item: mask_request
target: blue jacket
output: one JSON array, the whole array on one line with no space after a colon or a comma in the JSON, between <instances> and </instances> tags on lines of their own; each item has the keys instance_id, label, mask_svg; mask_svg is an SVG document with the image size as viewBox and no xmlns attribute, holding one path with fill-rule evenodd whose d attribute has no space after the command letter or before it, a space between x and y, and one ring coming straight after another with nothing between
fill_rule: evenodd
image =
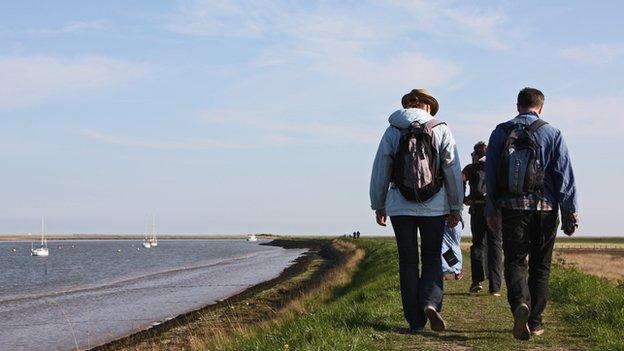
<instances>
[{"instance_id":1,"label":"blue jacket","mask_svg":"<svg viewBox=\"0 0 624 351\"><path fill-rule=\"evenodd\" d=\"M577 197L575 181L570 158L566 144L560 131L549 123L535 131L536 138L541 147L541 156L542 164L545 169L544 188L544 199L554 210L559 206L564 219L578 212ZM494 216L501 204L511 196L499 193L497 182L502 149L507 137L507 132L499 125L490 136L486 159L486 183L487 187L486 206L486 216ZM537 114L527 113L518 116L511 120L515 123L530 124L539 118ZM534 199L535 195L528 195L519 198L530 200Z\"/></svg>"},{"instance_id":2,"label":"blue jacket","mask_svg":"<svg viewBox=\"0 0 624 351\"><path fill-rule=\"evenodd\" d=\"M392 159L396 153L401 135L400 129L407 129L414 121L424 123L434 118L424 110L414 108L397 110L388 118L392 126L387 128L381 140L375 159L372 172L370 186L370 194L371 206L373 210L385 209L388 216L397 216L402 215L431 217L445 215L453 211L461 212L463 205L463 187L460 162L456 145L450 129L445 125L439 125L433 129L440 162L444 177L444 184L440 191L426 202L420 203L412 202L405 199L400 192L390 181L392 166Z\"/></svg>"}]
</instances>

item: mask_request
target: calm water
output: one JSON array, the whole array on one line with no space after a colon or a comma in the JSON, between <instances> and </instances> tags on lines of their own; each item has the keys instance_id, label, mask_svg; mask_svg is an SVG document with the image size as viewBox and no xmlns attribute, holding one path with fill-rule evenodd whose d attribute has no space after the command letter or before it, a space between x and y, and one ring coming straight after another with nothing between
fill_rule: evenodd
<instances>
[{"instance_id":1,"label":"calm water","mask_svg":"<svg viewBox=\"0 0 624 351\"><path fill-rule=\"evenodd\" d=\"M30 257L30 242L0 242L0 350L56 350L85 349L120 337L235 294L251 286L275 277L305 250L290 250L238 240L199 240L159 241L159 246L151 249L143 249L139 241L65 241L49 242L50 258Z\"/></svg>"}]
</instances>

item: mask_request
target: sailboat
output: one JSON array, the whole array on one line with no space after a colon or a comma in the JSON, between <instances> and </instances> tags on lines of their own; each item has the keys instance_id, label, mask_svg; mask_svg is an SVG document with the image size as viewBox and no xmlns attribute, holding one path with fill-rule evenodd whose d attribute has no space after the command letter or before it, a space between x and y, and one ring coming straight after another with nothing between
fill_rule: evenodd
<instances>
[{"instance_id":1,"label":"sailboat","mask_svg":"<svg viewBox=\"0 0 624 351\"><path fill-rule=\"evenodd\" d=\"M252 242L256 242L258 240L255 234L250 234L252 235L248 236L247 241Z\"/></svg>"},{"instance_id":2,"label":"sailboat","mask_svg":"<svg viewBox=\"0 0 624 351\"><path fill-rule=\"evenodd\" d=\"M152 218L152 224L151 237L149 240L151 247L155 247L158 246L158 242L156 236L156 230L155 215L153 215Z\"/></svg>"},{"instance_id":3,"label":"sailboat","mask_svg":"<svg viewBox=\"0 0 624 351\"><path fill-rule=\"evenodd\" d=\"M45 236L45 224L44 219L42 216L41 227L41 246L38 248L33 248L31 242L31 255L34 256L38 256L45 257L49 256L49 250L47 246L47 240Z\"/></svg>"},{"instance_id":4,"label":"sailboat","mask_svg":"<svg viewBox=\"0 0 624 351\"><path fill-rule=\"evenodd\" d=\"M145 248L151 248L152 246L149 238L148 237L148 225L146 220L146 223L144 235L144 239L142 243L142 246Z\"/></svg>"}]
</instances>

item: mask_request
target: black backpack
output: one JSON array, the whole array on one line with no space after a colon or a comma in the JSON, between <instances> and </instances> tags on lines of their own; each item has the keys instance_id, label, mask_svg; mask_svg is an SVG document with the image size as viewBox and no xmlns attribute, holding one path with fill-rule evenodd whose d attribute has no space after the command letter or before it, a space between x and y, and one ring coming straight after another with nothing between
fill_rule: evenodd
<instances>
[{"instance_id":1,"label":"black backpack","mask_svg":"<svg viewBox=\"0 0 624 351\"><path fill-rule=\"evenodd\" d=\"M414 121L408 130L402 130L402 135L400 139L397 152L394 157L391 180L407 200L415 202L425 202L435 195L441 188L443 183L443 179L438 158L438 151L434 142L434 136L432 130L436 126L446 123L433 119L423 124Z\"/></svg>"},{"instance_id":2,"label":"black backpack","mask_svg":"<svg viewBox=\"0 0 624 351\"><path fill-rule=\"evenodd\" d=\"M474 201L474 200L481 201L485 200L486 194L485 168L485 161L478 161L473 164L473 171L469 180L470 188L470 199Z\"/></svg>"},{"instance_id":3,"label":"black backpack","mask_svg":"<svg viewBox=\"0 0 624 351\"><path fill-rule=\"evenodd\" d=\"M499 167L499 192L519 196L520 195L533 194L543 192L544 178L545 173L541 159L541 147L535 136L536 131L548 123L540 119L538 119L529 125L519 123L509 122L500 125L507 133L507 138L503 147Z\"/></svg>"}]
</instances>

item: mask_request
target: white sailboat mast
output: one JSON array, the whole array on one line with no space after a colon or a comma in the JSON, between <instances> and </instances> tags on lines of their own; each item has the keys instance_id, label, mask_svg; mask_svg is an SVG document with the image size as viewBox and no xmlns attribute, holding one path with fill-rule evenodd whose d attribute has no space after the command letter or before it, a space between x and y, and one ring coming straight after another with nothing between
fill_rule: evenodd
<instances>
[{"instance_id":1,"label":"white sailboat mast","mask_svg":"<svg viewBox=\"0 0 624 351\"><path fill-rule=\"evenodd\" d=\"M45 221L43 216L42 215L41 226L41 244L43 247L45 243L46 245L45 234Z\"/></svg>"},{"instance_id":2,"label":"white sailboat mast","mask_svg":"<svg viewBox=\"0 0 624 351\"><path fill-rule=\"evenodd\" d=\"M152 240L155 241L156 239L156 229L155 214L153 214L152 217Z\"/></svg>"}]
</instances>

